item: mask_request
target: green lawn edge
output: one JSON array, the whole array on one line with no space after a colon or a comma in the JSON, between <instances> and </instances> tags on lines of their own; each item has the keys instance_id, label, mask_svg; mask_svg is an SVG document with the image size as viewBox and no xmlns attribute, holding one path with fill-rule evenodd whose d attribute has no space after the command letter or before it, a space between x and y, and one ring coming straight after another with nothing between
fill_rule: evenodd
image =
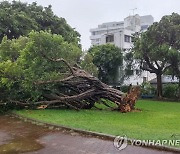
<instances>
[{"instance_id":1,"label":"green lawn edge","mask_svg":"<svg viewBox=\"0 0 180 154\"><path fill-rule=\"evenodd\" d=\"M113 135L121 136L125 135L129 138L144 140L175 140L173 139L180 140L180 102L164 102L145 100L139 100L135 106L142 111L136 112L122 113L114 111L102 110L101 111L93 109L91 110L83 110L79 111L69 110L26 110L12 111L20 115L50 123L55 124L63 125L68 127L80 129L102 133Z\"/></svg>"}]
</instances>

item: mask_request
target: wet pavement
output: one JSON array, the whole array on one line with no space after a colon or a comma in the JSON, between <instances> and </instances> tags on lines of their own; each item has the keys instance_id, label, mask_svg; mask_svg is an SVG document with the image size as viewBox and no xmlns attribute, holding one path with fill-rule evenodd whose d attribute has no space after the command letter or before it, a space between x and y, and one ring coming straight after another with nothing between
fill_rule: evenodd
<instances>
[{"instance_id":1,"label":"wet pavement","mask_svg":"<svg viewBox=\"0 0 180 154\"><path fill-rule=\"evenodd\" d=\"M40 126L34 125L28 122L24 122L16 118L7 115L5 116L0 116L0 154L17 154L21 153L32 154L132 154L130 153L137 154L172 154L172 152L159 151L141 147L137 147L128 145L125 149L121 151L117 151L113 145L113 141L104 140L97 138L88 136L84 136L77 133L69 132L61 130L57 131L58 130L51 130L47 128Z\"/></svg>"}]
</instances>

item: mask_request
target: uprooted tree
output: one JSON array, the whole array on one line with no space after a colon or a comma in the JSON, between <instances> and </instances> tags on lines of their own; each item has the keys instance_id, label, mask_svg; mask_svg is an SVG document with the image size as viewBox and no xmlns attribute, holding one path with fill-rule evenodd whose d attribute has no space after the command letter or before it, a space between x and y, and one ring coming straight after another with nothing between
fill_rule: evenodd
<instances>
[{"instance_id":1,"label":"uprooted tree","mask_svg":"<svg viewBox=\"0 0 180 154\"><path fill-rule=\"evenodd\" d=\"M80 59L81 51L77 45L65 42L60 35L51 34L47 32L31 32L28 37L21 37L18 39L9 40L5 37L0 45L0 95L1 107L7 106L7 105L30 108L39 108L66 107L78 110L83 109L89 109L94 107L96 101L110 107L105 100L109 100L117 106L116 108L122 112L128 112L134 109L136 100L138 96L139 92L138 88L132 88L129 94L126 95L118 90L110 87L102 82L98 79L80 68L76 63L78 63Z\"/></svg>"}]
</instances>

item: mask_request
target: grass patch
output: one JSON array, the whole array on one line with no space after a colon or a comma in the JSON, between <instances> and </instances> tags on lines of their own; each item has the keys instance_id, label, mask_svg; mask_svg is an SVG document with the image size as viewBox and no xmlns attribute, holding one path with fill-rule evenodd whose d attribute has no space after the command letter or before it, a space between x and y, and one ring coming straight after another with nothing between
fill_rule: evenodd
<instances>
[{"instance_id":1,"label":"grass patch","mask_svg":"<svg viewBox=\"0 0 180 154\"><path fill-rule=\"evenodd\" d=\"M144 100L139 100L136 105L136 108L143 110L141 112L119 113L121 112L103 110L101 111L93 109L94 110L82 110L78 112L73 110L20 110L15 112L21 115L32 118L55 124L59 124L71 127L77 128L109 134L116 135L127 135L128 138L141 139L151 140L156 139L154 140L173 139L180 139L180 103L176 102L163 102ZM173 133L176 136L172 137Z\"/></svg>"}]
</instances>

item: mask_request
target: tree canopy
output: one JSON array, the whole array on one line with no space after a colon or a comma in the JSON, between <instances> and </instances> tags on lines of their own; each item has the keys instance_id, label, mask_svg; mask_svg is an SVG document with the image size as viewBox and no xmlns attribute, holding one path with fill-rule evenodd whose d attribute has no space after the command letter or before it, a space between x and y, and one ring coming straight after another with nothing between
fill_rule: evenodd
<instances>
[{"instance_id":1,"label":"tree canopy","mask_svg":"<svg viewBox=\"0 0 180 154\"><path fill-rule=\"evenodd\" d=\"M169 59L174 51L179 52L180 39L179 38L180 34L179 19L180 15L174 13L171 15L165 16L159 21L161 22L156 22L151 26L150 26L146 32L139 34L136 35L134 41L134 46L132 51L134 52L134 57L138 63L141 69L148 71L151 73L155 73L157 76L157 93L160 98L162 95L162 86L161 75L169 69L172 65L169 60Z\"/></svg>"},{"instance_id":2,"label":"tree canopy","mask_svg":"<svg viewBox=\"0 0 180 154\"><path fill-rule=\"evenodd\" d=\"M27 34L33 30L38 31L44 30L42 31L49 31L54 34L58 34L63 36L64 40L70 43L70 42L79 43L80 39L80 34L67 24L65 19L57 16L53 13L51 5L47 7L39 6L35 1L31 4L24 3L19 1L12 1L12 3L11 3L7 1L2 1L4 2L0 2L0 42L5 35L9 39L17 38L20 36L29 35Z\"/></svg>"},{"instance_id":3,"label":"tree canopy","mask_svg":"<svg viewBox=\"0 0 180 154\"><path fill-rule=\"evenodd\" d=\"M110 44L105 44L107 45L102 45L94 46L89 49L89 53L91 54L93 58L93 62L97 67L99 72L98 76L101 81L105 83L112 84L117 83L119 70L119 67L122 66L123 62L123 56L120 48L119 48L114 45Z\"/></svg>"}]
</instances>

